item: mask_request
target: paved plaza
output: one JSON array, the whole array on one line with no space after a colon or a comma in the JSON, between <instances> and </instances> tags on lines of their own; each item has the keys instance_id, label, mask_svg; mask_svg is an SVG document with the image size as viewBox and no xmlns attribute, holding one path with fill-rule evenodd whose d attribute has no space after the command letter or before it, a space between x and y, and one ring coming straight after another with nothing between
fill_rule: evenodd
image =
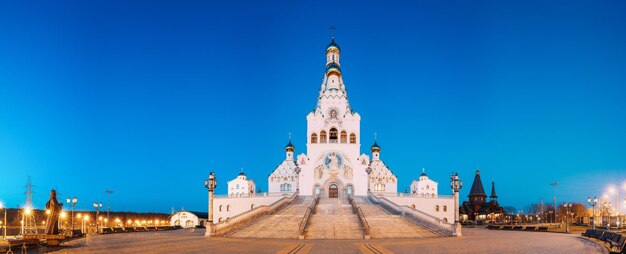
<instances>
[{"instance_id":1,"label":"paved plaza","mask_svg":"<svg viewBox=\"0 0 626 254\"><path fill-rule=\"evenodd\" d=\"M67 247L52 253L608 253L604 247L592 241L580 237L576 234L532 232L496 231L468 228L463 231L464 237L459 239L450 237L388 239L356 240L313 240L267 239L215 238L204 238L204 229L186 229L162 232L151 232L89 236L85 239L80 239L65 243Z\"/></svg>"}]
</instances>

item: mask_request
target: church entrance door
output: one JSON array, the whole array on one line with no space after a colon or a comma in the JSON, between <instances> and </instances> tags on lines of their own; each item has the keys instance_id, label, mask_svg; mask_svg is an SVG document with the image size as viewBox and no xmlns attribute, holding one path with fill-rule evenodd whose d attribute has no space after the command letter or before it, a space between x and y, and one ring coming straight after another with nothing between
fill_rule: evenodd
<instances>
[{"instance_id":1,"label":"church entrance door","mask_svg":"<svg viewBox=\"0 0 626 254\"><path fill-rule=\"evenodd\" d=\"M329 198L338 198L338 189L337 185L333 184L329 186Z\"/></svg>"}]
</instances>

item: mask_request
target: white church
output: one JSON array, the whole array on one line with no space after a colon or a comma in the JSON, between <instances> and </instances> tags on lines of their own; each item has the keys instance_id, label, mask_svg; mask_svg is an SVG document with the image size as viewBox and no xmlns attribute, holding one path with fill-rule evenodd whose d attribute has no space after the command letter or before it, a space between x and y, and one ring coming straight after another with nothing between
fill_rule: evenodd
<instances>
[{"instance_id":1,"label":"white church","mask_svg":"<svg viewBox=\"0 0 626 254\"><path fill-rule=\"evenodd\" d=\"M428 216L439 223L454 223L454 199L450 196L438 196L438 184L424 173L411 183L411 193L398 193L398 179L381 158L381 147L375 142L370 148L370 154L364 153L361 149L362 142L360 128L361 115L352 110L340 66L341 49L333 39L326 49L325 72L314 110L307 115L306 151L295 156L296 149L290 140L285 149L285 158L268 176L268 193L255 193L255 183L242 173L228 183L228 196L215 196L213 210L215 223L219 224L241 215L261 206L269 206L286 197L297 195L301 197L319 197L319 199L345 199L349 197L363 197L382 198L384 202Z\"/></svg>"}]
</instances>

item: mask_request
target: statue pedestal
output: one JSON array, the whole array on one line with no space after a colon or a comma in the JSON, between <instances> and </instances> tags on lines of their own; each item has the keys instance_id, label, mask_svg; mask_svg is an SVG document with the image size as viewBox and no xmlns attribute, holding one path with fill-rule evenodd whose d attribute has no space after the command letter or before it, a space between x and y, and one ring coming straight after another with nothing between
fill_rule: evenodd
<instances>
[{"instance_id":1,"label":"statue pedestal","mask_svg":"<svg viewBox=\"0 0 626 254\"><path fill-rule=\"evenodd\" d=\"M452 235L458 237L462 237L462 225L458 222L453 224L453 231Z\"/></svg>"}]
</instances>

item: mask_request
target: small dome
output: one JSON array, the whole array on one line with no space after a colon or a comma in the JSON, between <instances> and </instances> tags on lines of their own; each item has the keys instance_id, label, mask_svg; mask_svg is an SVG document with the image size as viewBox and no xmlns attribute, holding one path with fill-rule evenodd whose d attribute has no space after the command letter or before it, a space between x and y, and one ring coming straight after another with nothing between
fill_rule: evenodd
<instances>
[{"instance_id":1,"label":"small dome","mask_svg":"<svg viewBox=\"0 0 626 254\"><path fill-rule=\"evenodd\" d=\"M295 148L295 146L291 143L291 139L285 147L286 148Z\"/></svg>"},{"instance_id":2,"label":"small dome","mask_svg":"<svg viewBox=\"0 0 626 254\"><path fill-rule=\"evenodd\" d=\"M421 176L428 177L427 174L423 173L419 176L423 177Z\"/></svg>"},{"instance_id":3,"label":"small dome","mask_svg":"<svg viewBox=\"0 0 626 254\"><path fill-rule=\"evenodd\" d=\"M241 172L240 171L239 176L245 176L247 175L243 172Z\"/></svg>"},{"instance_id":4,"label":"small dome","mask_svg":"<svg viewBox=\"0 0 626 254\"><path fill-rule=\"evenodd\" d=\"M338 51L340 51L340 48L338 44L334 41L334 36L331 41L328 45L326 49L327 53L329 50L336 49Z\"/></svg>"},{"instance_id":5,"label":"small dome","mask_svg":"<svg viewBox=\"0 0 626 254\"><path fill-rule=\"evenodd\" d=\"M295 149L295 147L291 142L291 141L290 139L288 143L285 147L286 152L287 151L292 151L292 153Z\"/></svg>"},{"instance_id":6,"label":"small dome","mask_svg":"<svg viewBox=\"0 0 626 254\"><path fill-rule=\"evenodd\" d=\"M380 150L380 146L378 145L376 141L375 142L371 147L372 152L374 150Z\"/></svg>"}]
</instances>

